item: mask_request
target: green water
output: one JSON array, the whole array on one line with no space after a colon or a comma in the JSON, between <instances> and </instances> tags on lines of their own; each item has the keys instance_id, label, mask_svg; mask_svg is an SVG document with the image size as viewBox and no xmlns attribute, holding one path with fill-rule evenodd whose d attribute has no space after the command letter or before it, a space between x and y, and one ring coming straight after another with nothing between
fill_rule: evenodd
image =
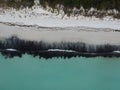
<instances>
[{"instance_id":1,"label":"green water","mask_svg":"<svg viewBox=\"0 0 120 90\"><path fill-rule=\"evenodd\" d=\"M44 59L35 58L31 57L33 56L25 55L21 58L16 57L12 59L5 59L1 54L0 56L0 90L120 90L120 58L105 58L101 57L93 58L83 58L85 57L77 58L66 59L60 58L55 58L46 60Z\"/></svg>"}]
</instances>

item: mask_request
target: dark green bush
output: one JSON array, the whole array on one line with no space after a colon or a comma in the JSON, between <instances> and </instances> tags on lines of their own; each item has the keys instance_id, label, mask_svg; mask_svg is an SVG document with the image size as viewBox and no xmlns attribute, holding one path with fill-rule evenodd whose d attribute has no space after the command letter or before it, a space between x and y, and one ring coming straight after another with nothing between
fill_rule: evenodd
<instances>
[{"instance_id":1,"label":"dark green bush","mask_svg":"<svg viewBox=\"0 0 120 90\"><path fill-rule=\"evenodd\" d=\"M54 7L53 8L58 4L61 4L65 6L67 8L74 8L72 7L80 8L82 6L86 9L90 9L91 7L96 8L100 10L117 9L116 10L120 11L120 0L40 0L40 2L43 6L46 2L50 7Z\"/></svg>"},{"instance_id":2,"label":"dark green bush","mask_svg":"<svg viewBox=\"0 0 120 90\"><path fill-rule=\"evenodd\" d=\"M34 0L0 0L0 6L7 7L12 7L16 8L25 7L30 7L34 5Z\"/></svg>"},{"instance_id":3,"label":"dark green bush","mask_svg":"<svg viewBox=\"0 0 120 90\"><path fill-rule=\"evenodd\" d=\"M46 2L50 7L55 8L56 5L59 4L63 5L67 8L74 8L72 7L80 8L82 6L86 9L90 9L91 7L96 8L100 10L116 9L116 10L120 11L120 0L40 0L40 3L44 6L46 6ZM22 6L25 7L27 6L32 7L30 6L34 5L34 0L0 0L0 5L6 4L7 6L14 7L18 7Z\"/></svg>"}]
</instances>

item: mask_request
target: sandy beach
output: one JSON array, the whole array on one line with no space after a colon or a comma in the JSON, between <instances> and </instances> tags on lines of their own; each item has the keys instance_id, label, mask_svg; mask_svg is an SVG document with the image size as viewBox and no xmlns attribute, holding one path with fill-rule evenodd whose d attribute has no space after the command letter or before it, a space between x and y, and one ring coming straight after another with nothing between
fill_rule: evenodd
<instances>
[{"instance_id":1,"label":"sandy beach","mask_svg":"<svg viewBox=\"0 0 120 90\"><path fill-rule=\"evenodd\" d=\"M120 32L116 32L113 30L102 29L104 30L100 29L94 29L90 30L90 28L85 28L87 29L83 28L85 29L78 27L80 28L75 27L71 29L67 28L46 28L38 27L40 28L34 27L27 27L13 26L6 24L4 24L0 23L0 39L12 37L10 36L16 36L20 38L21 39L33 41L43 41L51 43L54 42L83 42L89 44L105 44L120 45Z\"/></svg>"},{"instance_id":2,"label":"sandy beach","mask_svg":"<svg viewBox=\"0 0 120 90\"><path fill-rule=\"evenodd\" d=\"M34 6L31 8L26 8L18 10L12 8L8 9L0 8L0 22L5 22L6 24L6 22L25 25L36 25L46 27L65 27L63 28L68 27L82 27L80 26L95 28L107 28L120 30L120 20L118 19L116 19L112 17L107 16L103 18L89 17L81 16L83 15L78 16L74 16L68 17L67 15L61 14L57 15L59 14L51 13L50 11L46 10L43 8L39 6Z\"/></svg>"}]
</instances>

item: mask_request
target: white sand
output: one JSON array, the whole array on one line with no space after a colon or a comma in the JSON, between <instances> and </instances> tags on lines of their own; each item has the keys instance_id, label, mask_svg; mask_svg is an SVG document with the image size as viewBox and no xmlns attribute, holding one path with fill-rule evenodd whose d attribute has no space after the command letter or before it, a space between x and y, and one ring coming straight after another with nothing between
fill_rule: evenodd
<instances>
[{"instance_id":1,"label":"white sand","mask_svg":"<svg viewBox=\"0 0 120 90\"><path fill-rule=\"evenodd\" d=\"M115 19L111 17L106 17L102 19L97 18L93 17L86 17L82 16L76 17L67 17L67 16L63 18L61 17L65 14L61 15L56 15L55 13L51 13L38 6L33 6L32 9L24 8L26 9L16 10L11 8L9 9L4 9L0 8L0 22L4 22L15 23L21 25L19 24L26 25L36 25L46 27L76 27L80 26L78 27L84 26L84 27L101 28L108 28L120 30L120 19Z\"/></svg>"},{"instance_id":2,"label":"white sand","mask_svg":"<svg viewBox=\"0 0 120 90\"><path fill-rule=\"evenodd\" d=\"M29 40L33 41L33 40L37 41L41 41L42 40L48 42L63 42L61 41L70 42L84 42L90 44L108 44L106 43L118 45L119 44L120 46L120 32L115 32L111 30L107 31L108 30L94 30L96 29L90 30L88 28L88 32L86 27L86 30L84 30L76 28L68 29L70 28L64 28L64 30L61 30L58 28L59 29L55 28L50 29L48 28L38 28L40 29L33 27L24 27L14 26L10 26L0 23L0 39L12 37L10 36L17 36L22 39Z\"/></svg>"}]
</instances>

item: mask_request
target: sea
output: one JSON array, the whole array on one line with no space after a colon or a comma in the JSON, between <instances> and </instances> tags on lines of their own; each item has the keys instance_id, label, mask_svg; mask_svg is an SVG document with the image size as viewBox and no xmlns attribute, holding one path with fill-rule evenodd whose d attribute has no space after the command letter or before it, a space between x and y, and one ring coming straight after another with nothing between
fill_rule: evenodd
<instances>
[{"instance_id":1,"label":"sea","mask_svg":"<svg viewBox=\"0 0 120 90\"><path fill-rule=\"evenodd\" d=\"M120 90L120 58L114 57L93 57L89 58L83 57L78 57L68 58L56 57L48 59L41 58L32 56L27 54L24 54L21 58L19 57L8 58L0 54L0 90Z\"/></svg>"}]
</instances>

